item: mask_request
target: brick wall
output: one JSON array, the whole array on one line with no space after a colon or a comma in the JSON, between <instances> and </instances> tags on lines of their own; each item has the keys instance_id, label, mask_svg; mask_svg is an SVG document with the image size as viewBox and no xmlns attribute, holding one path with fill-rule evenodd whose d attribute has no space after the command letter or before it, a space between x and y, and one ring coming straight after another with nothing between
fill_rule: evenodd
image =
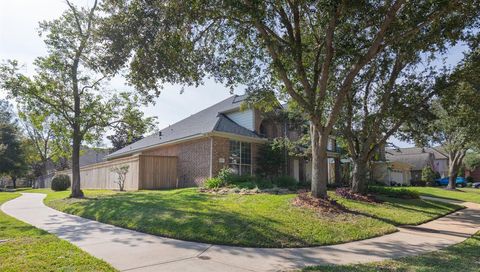
<instances>
[{"instance_id":1,"label":"brick wall","mask_svg":"<svg viewBox=\"0 0 480 272\"><path fill-rule=\"evenodd\" d=\"M229 154L229 140L228 138L218 137L213 137L213 143L212 174L213 176L217 175L219 171L223 168L228 166ZM223 162L219 161L223 159Z\"/></svg>"},{"instance_id":2,"label":"brick wall","mask_svg":"<svg viewBox=\"0 0 480 272\"><path fill-rule=\"evenodd\" d=\"M150 150L142 153L148 155L178 156L177 165L177 170L179 182L178 181L179 187L197 186L202 184L205 179L209 177L210 171L210 138L205 138L203 139L190 141L173 145Z\"/></svg>"},{"instance_id":3,"label":"brick wall","mask_svg":"<svg viewBox=\"0 0 480 272\"><path fill-rule=\"evenodd\" d=\"M179 187L200 186L206 178L210 177L210 162L212 162L212 176L216 176L221 169L228 166L230 147L230 139L227 138L214 136L212 137L195 140L149 150L141 153L147 155L170 156L175 156L178 158L177 163L177 174L179 181ZM253 173L255 173L259 144L252 143L252 165ZM212 157L210 157L210 150L212 144Z\"/></svg>"}]
</instances>

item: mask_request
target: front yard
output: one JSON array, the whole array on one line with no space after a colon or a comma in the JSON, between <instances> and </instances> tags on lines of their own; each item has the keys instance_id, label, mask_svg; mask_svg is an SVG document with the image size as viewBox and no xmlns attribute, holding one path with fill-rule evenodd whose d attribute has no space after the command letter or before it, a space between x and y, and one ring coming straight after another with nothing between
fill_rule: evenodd
<instances>
[{"instance_id":1,"label":"front yard","mask_svg":"<svg viewBox=\"0 0 480 272\"><path fill-rule=\"evenodd\" d=\"M116 271L106 263L93 257L66 241L60 239L55 236L8 216L0 211L0 271ZM0 205L9 200L19 196L21 194L15 193L0 193Z\"/></svg>"},{"instance_id":2,"label":"front yard","mask_svg":"<svg viewBox=\"0 0 480 272\"><path fill-rule=\"evenodd\" d=\"M362 272L389 271L394 272L398 271L413 272L421 271L428 272L449 272L453 271L470 272L476 272L480 271L480 233L477 234L463 242L445 249L414 257L407 257L394 260L357 265L339 266L322 266L306 268L303 272L334 272L338 271L347 272Z\"/></svg>"},{"instance_id":3,"label":"front yard","mask_svg":"<svg viewBox=\"0 0 480 272\"><path fill-rule=\"evenodd\" d=\"M422 195L434 197L450 199L462 201L472 202L480 204L480 189L468 188L458 188L454 191L444 189L440 187L408 187L409 191L410 190L416 191Z\"/></svg>"},{"instance_id":4,"label":"front yard","mask_svg":"<svg viewBox=\"0 0 480 272\"><path fill-rule=\"evenodd\" d=\"M217 195L206 193L199 193L197 189L179 189L166 191L146 191L122 193L114 193L110 191L86 191L87 199L65 199L69 192L53 192L45 190L48 194L45 204L58 210L118 226L152 234L184 240L241 246L262 247L298 247L333 244L368 238L394 232L396 225L411 224L419 224L449 213L460 207L454 205L418 199L409 200L383 197L384 203L371 203L342 199L331 193L332 197L350 211L338 214L320 214L311 209L295 207L290 203L296 194L274 195L268 194L246 195L233 194Z\"/></svg>"}]
</instances>

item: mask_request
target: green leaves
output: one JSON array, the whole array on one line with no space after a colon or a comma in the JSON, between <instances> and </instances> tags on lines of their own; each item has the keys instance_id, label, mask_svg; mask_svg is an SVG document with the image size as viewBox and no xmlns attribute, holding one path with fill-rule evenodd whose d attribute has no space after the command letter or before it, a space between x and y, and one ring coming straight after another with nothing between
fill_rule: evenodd
<instances>
[{"instance_id":1,"label":"green leaves","mask_svg":"<svg viewBox=\"0 0 480 272\"><path fill-rule=\"evenodd\" d=\"M16 178L26 172L25 157L21 135L14 116L11 110L10 104L6 101L0 99L0 175L9 175Z\"/></svg>"}]
</instances>

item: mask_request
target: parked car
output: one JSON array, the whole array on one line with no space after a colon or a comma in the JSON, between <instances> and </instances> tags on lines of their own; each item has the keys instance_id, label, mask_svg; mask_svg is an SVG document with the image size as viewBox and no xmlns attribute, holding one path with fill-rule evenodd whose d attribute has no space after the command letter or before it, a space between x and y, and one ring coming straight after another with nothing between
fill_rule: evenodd
<instances>
[{"instance_id":1,"label":"parked car","mask_svg":"<svg viewBox=\"0 0 480 272\"><path fill-rule=\"evenodd\" d=\"M472 186L474 188L480 189L480 182L475 182L477 183L473 183Z\"/></svg>"},{"instance_id":2,"label":"parked car","mask_svg":"<svg viewBox=\"0 0 480 272\"><path fill-rule=\"evenodd\" d=\"M467 183L465 178L463 177L457 177L456 180L456 186L461 187L466 187ZM449 182L449 177L444 177L446 178L436 179L435 182L440 186L447 186Z\"/></svg>"}]
</instances>

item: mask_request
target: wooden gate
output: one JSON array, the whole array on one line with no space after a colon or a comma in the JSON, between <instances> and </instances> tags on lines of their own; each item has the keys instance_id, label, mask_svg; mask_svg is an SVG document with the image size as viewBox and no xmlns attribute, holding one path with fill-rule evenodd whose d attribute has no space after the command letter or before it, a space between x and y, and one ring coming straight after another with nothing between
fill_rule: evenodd
<instances>
[{"instance_id":1,"label":"wooden gate","mask_svg":"<svg viewBox=\"0 0 480 272\"><path fill-rule=\"evenodd\" d=\"M139 189L169 189L178 187L177 174L177 157L168 156L140 155Z\"/></svg>"}]
</instances>

